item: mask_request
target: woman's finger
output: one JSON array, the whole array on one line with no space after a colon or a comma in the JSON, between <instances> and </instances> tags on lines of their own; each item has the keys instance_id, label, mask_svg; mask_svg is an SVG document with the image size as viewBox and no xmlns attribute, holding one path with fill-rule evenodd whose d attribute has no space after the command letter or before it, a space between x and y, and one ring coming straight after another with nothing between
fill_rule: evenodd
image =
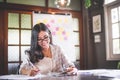
<instances>
[{"instance_id":1,"label":"woman's finger","mask_svg":"<svg viewBox=\"0 0 120 80\"><path fill-rule=\"evenodd\" d=\"M40 70L38 69L32 69L30 73L30 76L34 76L39 73Z\"/></svg>"},{"instance_id":2,"label":"woman's finger","mask_svg":"<svg viewBox=\"0 0 120 80\"><path fill-rule=\"evenodd\" d=\"M67 72L68 75L77 75L77 71L78 71L76 68L72 68L71 71Z\"/></svg>"}]
</instances>

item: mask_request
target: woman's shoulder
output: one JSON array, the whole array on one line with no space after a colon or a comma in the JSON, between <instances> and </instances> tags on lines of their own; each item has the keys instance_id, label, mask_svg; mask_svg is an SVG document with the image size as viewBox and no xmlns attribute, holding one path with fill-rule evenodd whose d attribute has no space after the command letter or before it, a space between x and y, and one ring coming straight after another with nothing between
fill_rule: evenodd
<instances>
[{"instance_id":1,"label":"woman's shoulder","mask_svg":"<svg viewBox=\"0 0 120 80\"><path fill-rule=\"evenodd\" d=\"M52 49L60 49L60 46L55 44L51 45L50 45Z\"/></svg>"},{"instance_id":2,"label":"woman's shoulder","mask_svg":"<svg viewBox=\"0 0 120 80\"><path fill-rule=\"evenodd\" d=\"M61 55L61 50L60 46L56 45L52 45L50 46L51 48L52 53L55 57L55 58Z\"/></svg>"}]
</instances>

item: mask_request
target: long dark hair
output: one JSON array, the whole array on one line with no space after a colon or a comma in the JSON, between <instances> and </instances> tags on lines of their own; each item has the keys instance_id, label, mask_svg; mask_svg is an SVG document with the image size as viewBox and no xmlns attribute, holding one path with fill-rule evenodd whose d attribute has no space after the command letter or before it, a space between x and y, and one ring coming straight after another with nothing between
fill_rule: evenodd
<instances>
[{"instance_id":1,"label":"long dark hair","mask_svg":"<svg viewBox=\"0 0 120 80\"><path fill-rule=\"evenodd\" d=\"M44 56L41 50L42 50L40 46L39 46L37 41L38 39L38 33L41 31L46 31L49 35L50 40L50 44L52 44L52 37L51 32L48 28L44 23L38 23L40 24L36 24L32 29L31 42L30 50L27 50L24 52L29 53L29 57L31 62L33 63L38 62L39 59L43 59L44 57Z\"/></svg>"}]
</instances>

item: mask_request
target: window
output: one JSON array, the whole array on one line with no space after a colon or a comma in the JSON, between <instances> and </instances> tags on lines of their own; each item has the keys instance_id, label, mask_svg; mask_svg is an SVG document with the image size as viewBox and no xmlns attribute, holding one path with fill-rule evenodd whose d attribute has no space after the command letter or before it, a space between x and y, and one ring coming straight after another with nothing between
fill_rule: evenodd
<instances>
[{"instance_id":1,"label":"window","mask_svg":"<svg viewBox=\"0 0 120 80\"><path fill-rule=\"evenodd\" d=\"M103 4L107 4L110 3L114 1L117 1L115 0L105 0L105 3Z\"/></svg>"},{"instance_id":2,"label":"window","mask_svg":"<svg viewBox=\"0 0 120 80\"><path fill-rule=\"evenodd\" d=\"M76 55L75 54L76 58L76 62L77 60L79 63L80 59L80 40L79 27L79 19L77 18L73 18L73 27L74 27L73 31L75 42L73 39L74 43L75 48L74 46L75 53Z\"/></svg>"},{"instance_id":3,"label":"window","mask_svg":"<svg viewBox=\"0 0 120 80\"><path fill-rule=\"evenodd\" d=\"M45 1L47 0L6 0L7 3L11 3L20 4L29 5L42 6L44 7L45 5Z\"/></svg>"},{"instance_id":4,"label":"window","mask_svg":"<svg viewBox=\"0 0 120 80\"><path fill-rule=\"evenodd\" d=\"M111 3L107 4L106 3L104 7L105 11L105 22L106 26L105 24L106 36L106 51L107 55L106 56L107 60L120 60L120 1L118 0L119 1L115 1Z\"/></svg>"},{"instance_id":5,"label":"window","mask_svg":"<svg viewBox=\"0 0 120 80\"><path fill-rule=\"evenodd\" d=\"M16 73L17 65L18 67L19 63L20 65L23 59L25 54L24 51L30 47L31 31L31 27L32 25L31 20L32 22L31 18L32 18L30 13L28 14L29 13L25 13L21 12L23 13L17 12L8 12L8 74L12 74Z\"/></svg>"}]
</instances>

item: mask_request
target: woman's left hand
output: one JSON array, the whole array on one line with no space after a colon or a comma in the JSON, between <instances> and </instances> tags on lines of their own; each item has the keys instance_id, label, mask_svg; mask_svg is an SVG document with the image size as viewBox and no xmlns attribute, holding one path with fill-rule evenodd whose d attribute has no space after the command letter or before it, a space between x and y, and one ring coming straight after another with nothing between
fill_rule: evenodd
<instances>
[{"instance_id":1,"label":"woman's left hand","mask_svg":"<svg viewBox=\"0 0 120 80\"><path fill-rule=\"evenodd\" d=\"M65 70L68 70L66 71L68 75L77 75L78 69L74 67L69 67Z\"/></svg>"}]
</instances>

